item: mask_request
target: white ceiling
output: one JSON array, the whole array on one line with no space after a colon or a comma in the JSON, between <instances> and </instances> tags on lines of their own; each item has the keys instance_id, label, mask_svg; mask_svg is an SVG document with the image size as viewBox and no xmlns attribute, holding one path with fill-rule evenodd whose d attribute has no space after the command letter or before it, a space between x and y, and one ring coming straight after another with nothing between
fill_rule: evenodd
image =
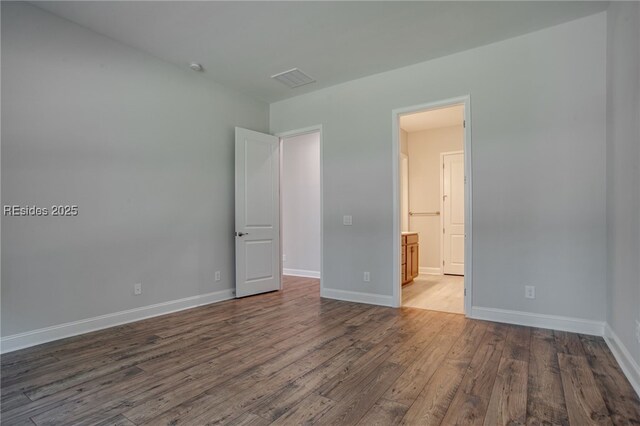
<instances>
[{"instance_id":1,"label":"white ceiling","mask_svg":"<svg viewBox=\"0 0 640 426\"><path fill-rule=\"evenodd\" d=\"M400 117L400 128L410 133L437 128L455 126L462 126L464 117L464 105L457 105L449 107L432 110L406 115Z\"/></svg>"},{"instance_id":2,"label":"white ceiling","mask_svg":"<svg viewBox=\"0 0 640 426\"><path fill-rule=\"evenodd\" d=\"M190 62L202 63L207 77L266 101L272 102L375 73L382 72L512 37L606 10L607 2L579 1L551 2L542 1L490 2L411 2L397 1L375 2L288 2L114 1L39 1L33 3L46 10L165 60L187 68ZM292 90L269 76L297 67L318 81Z\"/></svg>"}]
</instances>

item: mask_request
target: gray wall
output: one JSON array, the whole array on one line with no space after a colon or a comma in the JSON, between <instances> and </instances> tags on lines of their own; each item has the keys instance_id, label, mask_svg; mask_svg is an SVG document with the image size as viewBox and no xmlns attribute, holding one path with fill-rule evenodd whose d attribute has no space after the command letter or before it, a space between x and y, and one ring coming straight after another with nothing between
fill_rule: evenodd
<instances>
[{"instance_id":1,"label":"gray wall","mask_svg":"<svg viewBox=\"0 0 640 426\"><path fill-rule=\"evenodd\" d=\"M324 124L324 198L326 287L390 295L392 250L391 110L469 93L472 97L474 210L474 305L603 320L605 316L606 240L609 246L609 322L636 356L629 316L638 317L638 215L638 133L637 80L627 73L612 79L613 73L637 67L637 24L628 20L638 5L612 5L609 13L609 134L605 135L606 14L601 14L458 54L346 83L271 105L270 127L267 106L202 78L23 3L2 3L2 203L27 205L79 204L81 214L75 218L2 218L2 336L233 287L233 268L233 125L277 132ZM525 300L523 285L537 285L537 300ZM132 297L132 284L143 282L144 294ZM353 227L342 227L343 214L353 214ZM608 135L608 173L605 185L605 139ZM371 283L361 282L363 270L371 271ZM222 270L222 282L213 282L214 271ZM611 191L605 203L605 187Z\"/></svg>"},{"instance_id":2,"label":"gray wall","mask_svg":"<svg viewBox=\"0 0 640 426\"><path fill-rule=\"evenodd\" d=\"M320 225L320 133L312 133L295 137L285 138L283 142L281 188L283 253L287 260L283 262L283 268L291 270L299 270L320 273Z\"/></svg>"},{"instance_id":3,"label":"gray wall","mask_svg":"<svg viewBox=\"0 0 640 426\"><path fill-rule=\"evenodd\" d=\"M2 3L2 203L49 207L53 204L78 204L80 214L74 218L2 217L2 336L71 321L233 287L233 155L234 125L268 131L268 106L210 82L185 67L181 69L23 3ZM138 281L143 283L143 295L132 297L132 285ZM223 273L220 283L213 280L216 269Z\"/></svg>"},{"instance_id":4,"label":"gray wall","mask_svg":"<svg viewBox=\"0 0 640 426\"><path fill-rule=\"evenodd\" d=\"M605 199L606 13L602 13L534 33L435 60L365 78L271 104L270 122L272 133L323 124L324 236L325 288L392 296L392 151L391 116L392 109L471 94L473 146L473 305L597 320L605 320L606 236ZM524 285L537 285L536 300L524 299ZM342 226L342 215L353 214L353 226ZM371 282L364 283L361 271L371 271Z\"/></svg>"},{"instance_id":5,"label":"gray wall","mask_svg":"<svg viewBox=\"0 0 640 426\"><path fill-rule=\"evenodd\" d=\"M607 322L629 351L636 362L640 363L640 346L634 336L634 320L640 320L640 108L640 5L636 2L611 2L608 11L608 71L607 158L607 184L608 268L607 272L608 290L608 311Z\"/></svg>"}]
</instances>

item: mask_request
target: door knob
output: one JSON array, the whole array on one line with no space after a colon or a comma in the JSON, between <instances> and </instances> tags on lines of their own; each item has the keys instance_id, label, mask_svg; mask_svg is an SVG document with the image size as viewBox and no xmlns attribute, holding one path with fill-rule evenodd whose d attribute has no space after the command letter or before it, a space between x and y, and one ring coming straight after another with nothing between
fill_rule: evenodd
<instances>
[{"instance_id":1,"label":"door knob","mask_svg":"<svg viewBox=\"0 0 640 426\"><path fill-rule=\"evenodd\" d=\"M238 232L236 232L236 236L241 237L245 235L248 235L248 233Z\"/></svg>"}]
</instances>

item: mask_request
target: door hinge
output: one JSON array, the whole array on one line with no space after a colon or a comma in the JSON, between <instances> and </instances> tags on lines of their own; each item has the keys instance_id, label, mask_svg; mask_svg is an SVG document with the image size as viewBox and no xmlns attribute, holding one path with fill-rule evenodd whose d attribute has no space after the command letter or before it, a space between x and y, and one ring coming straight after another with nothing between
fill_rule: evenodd
<instances>
[{"instance_id":1,"label":"door hinge","mask_svg":"<svg viewBox=\"0 0 640 426\"><path fill-rule=\"evenodd\" d=\"M443 228L443 234L445 234L445 228Z\"/></svg>"},{"instance_id":2,"label":"door hinge","mask_svg":"<svg viewBox=\"0 0 640 426\"><path fill-rule=\"evenodd\" d=\"M445 262L443 259L442 264L444 266L445 266Z\"/></svg>"},{"instance_id":3,"label":"door hinge","mask_svg":"<svg viewBox=\"0 0 640 426\"><path fill-rule=\"evenodd\" d=\"M463 128L466 128L466 120L463 120Z\"/></svg>"},{"instance_id":4,"label":"door hinge","mask_svg":"<svg viewBox=\"0 0 640 426\"><path fill-rule=\"evenodd\" d=\"M467 292L466 291L466 287L464 290L464 296L466 296Z\"/></svg>"}]
</instances>

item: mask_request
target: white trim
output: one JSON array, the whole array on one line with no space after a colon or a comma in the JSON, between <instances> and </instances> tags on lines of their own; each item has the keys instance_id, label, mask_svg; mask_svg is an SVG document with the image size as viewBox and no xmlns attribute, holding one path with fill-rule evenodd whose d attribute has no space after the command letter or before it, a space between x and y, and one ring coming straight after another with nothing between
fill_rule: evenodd
<instances>
[{"instance_id":1,"label":"white trim","mask_svg":"<svg viewBox=\"0 0 640 426\"><path fill-rule=\"evenodd\" d=\"M324 245L324 211L323 176L324 171L323 160L323 125L321 124L299 129L276 133L275 136L279 137L282 145L282 139L289 137L298 136L311 133L319 133L320 166L320 270L318 278L320 279L320 287L321 295L324 288L324 272L324 257L323 253ZM284 270L281 260L281 276ZM282 253L280 253L280 259L282 259Z\"/></svg>"},{"instance_id":2,"label":"white trim","mask_svg":"<svg viewBox=\"0 0 640 426\"><path fill-rule=\"evenodd\" d=\"M321 290L321 297L351 302L361 303L384 306L393 307L393 297L391 296L382 295L369 293L357 292L334 289L325 288Z\"/></svg>"},{"instance_id":3,"label":"white trim","mask_svg":"<svg viewBox=\"0 0 640 426\"><path fill-rule=\"evenodd\" d=\"M399 120L402 115L450 106L463 104L465 125L464 153L466 184L465 189L465 247L464 286L465 290L464 311L466 316L470 316L472 309L473 292L472 273L472 235L472 183L473 179L472 170L471 104L470 95L458 97L409 107L392 109L392 192L393 214L392 233L393 237L392 246L393 261L392 266L392 306L401 307L401 275L400 270L401 260L400 237L400 184L399 173L400 163Z\"/></svg>"},{"instance_id":4,"label":"white trim","mask_svg":"<svg viewBox=\"0 0 640 426\"><path fill-rule=\"evenodd\" d=\"M440 228L437 230L440 242L439 247L439 259L438 263L440 271L440 273L444 275L445 271L444 264L444 217L445 213L444 204L444 158L441 152L440 154L439 177L439 208L440 206L439 222Z\"/></svg>"},{"instance_id":5,"label":"white trim","mask_svg":"<svg viewBox=\"0 0 640 426\"><path fill-rule=\"evenodd\" d=\"M443 275L442 272L441 268L433 267L419 267L419 272L420 274L433 275Z\"/></svg>"},{"instance_id":6,"label":"white trim","mask_svg":"<svg viewBox=\"0 0 640 426\"><path fill-rule=\"evenodd\" d=\"M607 322L605 326L604 334L604 338L608 346L618 363L626 377L629 381L636 392L640 397L640 366L633 358L631 354Z\"/></svg>"},{"instance_id":7,"label":"white trim","mask_svg":"<svg viewBox=\"0 0 640 426\"><path fill-rule=\"evenodd\" d=\"M605 323L601 321L597 321L578 318L560 316L492 308L478 307L473 306L471 313L471 318L476 319L483 320L534 327L591 335L602 336L604 332Z\"/></svg>"},{"instance_id":8,"label":"white trim","mask_svg":"<svg viewBox=\"0 0 640 426\"><path fill-rule=\"evenodd\" d=\"M25 332L4 337L0 340L1 344L1 354L33 346L52 341L83 334L144 319L218 302L235 298L233 289L226 289L206 294L198 295L128 310L112 313Z\"/></svg>"},{"instance_id":9,"label":"white trim","mask_svg":"<svg viewBox=\"0 0 640 426\"><path fill-rule=\"evenodd\" d=\"M473 181L472 168L472 160L471 105L470 96L466 96L464 104L464 131L465 135L464 146L465 178L466 176L465 207L465 242L464 291L464 303L465 313L467 317L472 310L473 291L472 282L472 246L473 248L472 238L473 234L472 229L472 220L473 216L472 209L472 185Z\"/></svg>"},{"instance_id":10,"label":"white trim","mask_svg":"<svg viewBox=\"0 0 640 426\"><path fill-rule=\"evenodd\" d=\"M306 270L295 269L283 268L282 271L284 275L313 278L320 278L321 276L320 271L316 271Z\"/></svg>"},{"instance_id":11,"label":"white trim","mask_svg":"<svg viewBox=\"0 0 640 426\"><path fill-rule=\"evenodd\" d=\"M408 186L409 179L410 175L409 166L409 157L407 154L400 152L400 159L401 165L404 160L406 160L407 167L406 165L407 173L407 186L406 190L407 206L407 211L402 213L403 204L402 206L404 194L400 193L401 201L401 232L406 232L410 231L411 227L411 215L409 214L410 210L410 194ZM402 220L406 218L407 229L402 229ZM399 172L402 172L402 164L399 170ZM402 183L403 176L401 176L400 180Z\"/></svg>"}]
</instances>

